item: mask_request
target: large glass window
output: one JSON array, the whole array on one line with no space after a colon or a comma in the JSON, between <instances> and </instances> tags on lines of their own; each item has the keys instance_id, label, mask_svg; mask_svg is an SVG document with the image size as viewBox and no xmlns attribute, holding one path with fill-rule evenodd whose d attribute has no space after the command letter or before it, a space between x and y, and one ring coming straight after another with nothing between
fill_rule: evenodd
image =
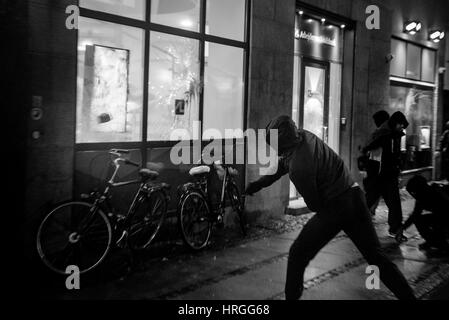
<instances>
[{"instance_id":1,"label":"large glass window","mask_svg":"<svg viewBox=\"0 0 449 320\"><path fill-rule=\"evenodd\" d=\"M127 26L81 17L79 21L77 96L77 124L76 139L77 143L110 142L124 142L141 141L142 123L143 81L143 48L144 34L143 30Z\"/></svg>"},{"instance_id":2,"label":"large glass window","mask_svg":"<svg viewBox=\"0 0 449 320\"><path fill-rule=\"evenodd\" d=\"M390 96L389 113L391 114L397 111L403 112L406 116L410 124L406 131L406 135L403 139L402 143L404 170L416 169L431 166L432 160L432 155L431 151L432 145L432 141L431 136L433 119L432 104L433 90L419 87L408 87L397 84L392 84L390 90Z\"/></svg>"},{"instance_id":3,"label":"large glass window","mask_svg":"<svg viewBox=\"0 0 449 320\"><path fill-rule=\"evenodd\" d=\"M163 144L171 139L192 140L200 133L193 130L217 129L225 138L241 138L241 134L234 133L226 135L226 129L244 130L245 64L245 56L250 47L245 41L245 24L247 19L246 0L231 0L227 1L211 0L80 0L80 6L89 10L89 17L82 16L79 21L78 47L77 109L76 142L86 149L90 143L114 144L119 143L131 143L130 148L135 147L136 143L149 144ZM195 121L201 121L204 126L196 126ZM177 134L184 132L183 136L173 136L175 129Z\"/></svg>"},{"instance_id":4,"label":"large glass window","mask_svg":"<svg viewBox=\"0 0 449 320\"><path fill-rule=\"evenodd\" d=\"M79 2L81 7L88 9L109 13L136 19L143 20L145 19L145 8L146 0L80 0Z\"/></svg>"},{"instance_id":5,"label":"large glass window","mask_svg":"<svg viewBox=\"0 0 449 320\"><path fill-rule=\"evenodd\" d=\"M406 46L406 42L395 39L392 39L391 45L393 58L391 65L390 71L391 75L402 77L405 77L406 69L406 51L407 53Z\"/></svg>"},{"instance_id":6,"label":"large glass window","mask_svg":"<svg viewBox=\"0 0 449 320\"><path fill-rule=\"evenodd\" d=\"M425 81L430 82L434 82L435 80L435 55L436 57L435 51L427 49L423 49L422 54L422 80Z\"/></svg>"},{"instance_id":7,"label":"large glass window","mask_svg":"<svg viewBox=\"0 0 449 320\"><path fill-rule=\"evenodd\" d=\"M190 140L193 135L193 122L199 120L199 97L201 89L199 54L199 41L192 39L160 33L152 32L150 37L151 41L150 50L150 67L148 113L148 140L161 141L169 140L174 129L187 129L189 133L184 139Z\"/></svg>"},{"instance_id":8,"label":"large glass window","mask_svg":"<svg viewBox=\"0 0 449 320\"><path fill-rule=\"evenodd\" d=\"M172 27L180 28L192 31L199 31L200 23L200 0L152 0L151 13L151 22Z\"/></svg>"},{"instance_id":9,"label":"large glass window","mask_svg":"<svg viewBox=\"0 0 449 320\"><path fill-rule=\"evenodd\" d=\"M205 83L204 100L204 129L215 129L221 132L222 136L229 139L234 138L242 138L241 134L237 134L226 135L226 129L243 129L243 94L244 88L243 71L243 49L211 43L206 43ZM211 138L206 136L205 139Z\"/></svg>"},{"instance_id":10,"label":"large glass window","mask_svg":"<svg viewBox=\"0 0 449 320\"><path fill-rule=\"evenodd\" d=\"M409 78L413 79L420 80L421 76L421 48L417 46L412 44L408 44L407 47L407 54L406 73L406 77Z\"/></svg>"},{"instance_id":11,"label":"large glass window","mask_svg":"<svg viewBox=\"0 0 449 320\"><path fill-rule=\"evenodd\" d=\"M207 13L206 32L211 35L228 38L241 41L244 41L245 21L245 10L246 0L207 0Z\"/></svg>"},{"instance_id":12,"label":"large glass window","mask_svg":"<svg viewBox=\"0 0 449 320\"><path fill-rule=\"evenodd\" d=\"M391 51L393 58L390 64L390 73L392 76L428 82L434 82L435 73L436 51L432 49L419 46L412 43L409 43L403 40L393 38L391 41Z\"/></svg>"}]
</instances>

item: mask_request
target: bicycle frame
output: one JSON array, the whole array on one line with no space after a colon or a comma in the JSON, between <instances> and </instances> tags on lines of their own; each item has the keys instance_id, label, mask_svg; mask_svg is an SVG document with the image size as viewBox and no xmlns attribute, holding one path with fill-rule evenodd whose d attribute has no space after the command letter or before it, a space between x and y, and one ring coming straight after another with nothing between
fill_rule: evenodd
<instances>
[{"instance_id":1,"label":"bicycle frame","mask_svg":"<svg viewBox=\"0 0 449 320\"><path fill-rule=\"evenodd\" d=\"M216 209L217 214L223 216L226 202L226 194L228 185L233 182L231 174L229 174L229 168L227 165L221 164L224 168L224 172L223 179L221 185L220 196L219 200L218 205L214 205L211 200L209 194L209 184L207 180L207 176L199 178L196 182L187 185L187 189L195 189L203 194L208 203L208 204L211 209ZM212 170L216 170L213 164L210 165ZM212 214L215 210L211 210Z\"/></svg>"},{"instance_id":2,"label":"bicycle frame","mask_svg":"<svg viewBox=\"0 0 449 320\"><path fill-rule=\"evenodd\" d=\"M126 215L121 219L116 220L123 224L121 225L121 229L126 231L129 227L130 222L133 217L139 201L139 197L141 197L144 193L149 195L157 190L163 190L165 185L157 186L148 186L149 182L145 182L140 179L121 182L115 182L115 180L121 167L121 162L126 162L127 160L120 157L113 161L115 169L111 177L108 182L106 187L103 193L95 198L91 211L91 216L83 228L88 228L92 222L97 211L102 208L108 209L106 213L110 219L110 216L112 207L109 203L109 194L111 189L116 188L124 187L124 186L140 184L140 186L135 195ZM167 194L164 192L167 198Z\"/></svg>"}]
</instances>

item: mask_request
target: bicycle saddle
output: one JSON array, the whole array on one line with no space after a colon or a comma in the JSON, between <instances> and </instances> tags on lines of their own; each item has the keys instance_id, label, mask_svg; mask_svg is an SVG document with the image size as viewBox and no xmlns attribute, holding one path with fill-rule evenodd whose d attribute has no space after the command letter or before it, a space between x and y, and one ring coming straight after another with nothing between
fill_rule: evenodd
<instances>
[{"instance_id":1,"label":"bicycle saddle","mask_svg":"<svg viewBox=\"0 0 449 320\"><path fill-rule=\"evenodd\" d=\"M195 167L190 170L189 173L192 176L197 176L210 173L210 169L211 170L209 166L197 166L199 167Z\"/></svg>"},{"instance_id":2,"label":"bicycle saddle","mask_svg":"<svg viewBox=\"0 0 449 320\"><path fill-rule=\"evenodd\" d=\"M139 175L143 178L141 179L148 180L154 180L158 178L159 177L159 173L155 171L153 171L149 169L142 169L139 171Z\"/></svg>"}]
</instances>

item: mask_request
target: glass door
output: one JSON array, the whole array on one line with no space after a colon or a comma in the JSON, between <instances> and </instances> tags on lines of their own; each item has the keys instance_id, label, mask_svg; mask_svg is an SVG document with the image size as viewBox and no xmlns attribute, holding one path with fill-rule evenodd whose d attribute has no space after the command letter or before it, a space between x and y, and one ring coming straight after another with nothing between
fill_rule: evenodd
<instances>
[{"instance_id":1,"label":"glass door","mask_svg":"<svg viewBox=\"0 0 449 320\"><path fill-rule=\"evenodd\" d=\"M329 65L328 63L307 59L303 59L301 74L301 91L300 95L301 101L299 118L299 123L302 124L303 129L310 131L328 144L329 138L328 134L329 122Z\"/></svg>"},{"instance_id":2,"label":"glass door","mask_svg":"<svg viewBox=\"0 0 449 320\"><path fill-rule=\"evenodd\" d=\"M329 142L329 106L330 70L329 63L306 58L301 58L295 55L295 70L299 71L295 76L295 84L293 115L294 120L298 126L313 133L328 144ZM301 198L294 185L290 182L290 200L292 201Z\"/></svg>"}]
</instances>

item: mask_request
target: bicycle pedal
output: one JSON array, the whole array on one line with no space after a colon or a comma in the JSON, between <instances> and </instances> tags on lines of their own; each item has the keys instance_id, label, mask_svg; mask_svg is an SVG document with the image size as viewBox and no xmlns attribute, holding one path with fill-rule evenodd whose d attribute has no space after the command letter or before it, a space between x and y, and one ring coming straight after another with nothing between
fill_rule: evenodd
<instances>
[{"instance_id":1,"label":"bicycle pedal","mask_svg":"<svg viewBox=\"0 0 449 320\"><path fill-rule=\"evenodd\" d=\"M216 226L221 229L222 228L224 228L224 220L222 216L220 214L217 218L216 222Z\"/></svg>"},{"instance_id":2,"label":"bicycle pedal","mask_svg":"<svg viewBox=\"0 0 449 320\"><path fill-rule=\"evenodd\" d=\"M122 249L126 247L126 241L128 236L128 232L127 231L123 231L122 236L117 240L116 245L120 248Z\"/></svg>"}]
</instances>

